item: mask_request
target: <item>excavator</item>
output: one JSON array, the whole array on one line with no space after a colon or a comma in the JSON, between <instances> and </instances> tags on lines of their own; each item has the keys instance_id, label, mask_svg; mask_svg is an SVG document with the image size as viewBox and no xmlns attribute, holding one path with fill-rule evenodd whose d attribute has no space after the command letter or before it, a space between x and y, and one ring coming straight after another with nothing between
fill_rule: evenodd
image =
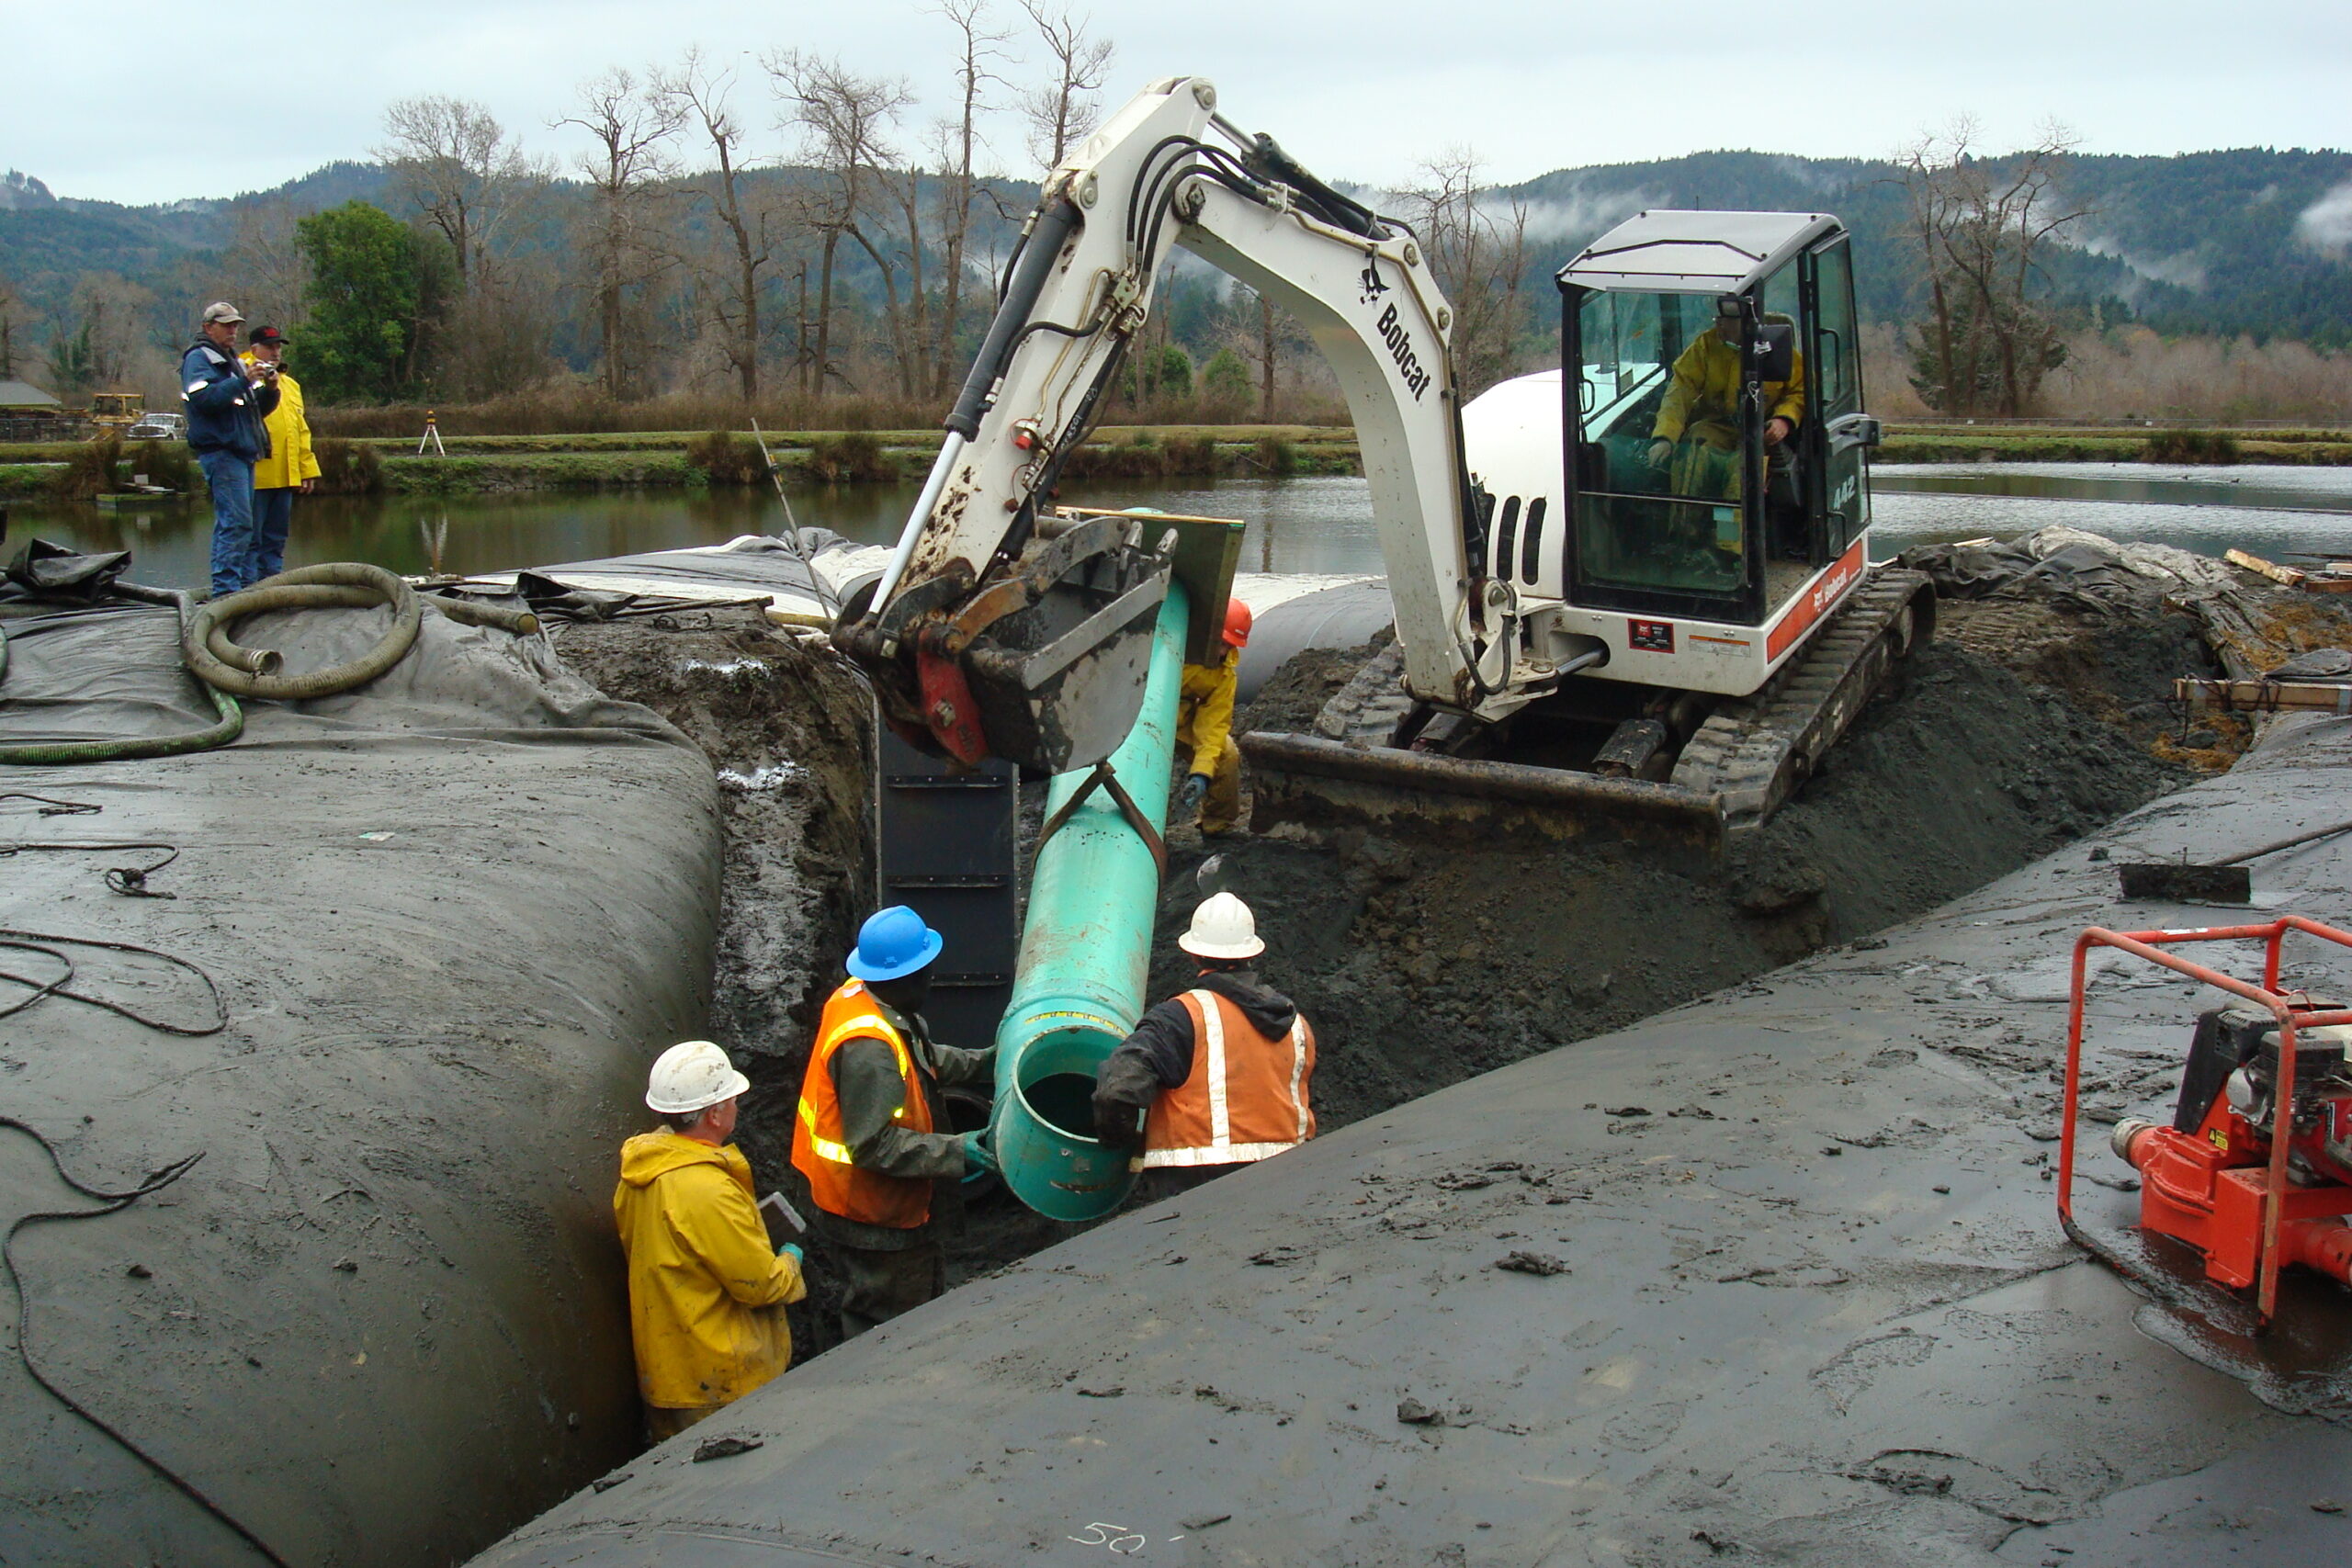
<instances>
[{"instance_id":1,"label":"excavator","mask_svg":"<svg viewBox=\"0 0 2352 1568\"><path fill-rule=\"evenodd\" d=\"M1503 383L1464 406L1449 354L1454 319L1420 235L1309 174L1269 136L1244 133L1220 112L1211 82L1177 76L1152 85L1111 118L1047 177L1006 270L998 304L904 533L875 590L844 606L835 641L868 669L892 728L924 750L971 764L994 756L1047 774L1094 765L1122 742L1140 706L1155 616L1182 562L1179 532L1144 513L1078 513L1054 504L1057 474L1091 429L1142 326L1170 247L1180 245L1288 310L1328 357L1354 421L1395 615L1395 641L1325 706L1311 734L1248 735L1255 822L1505 825L1556 838L1640 829L1714 847L1760 823L1799 786L1898 660L1931 635L1932 598L1923 575L1869 563L1866 462L1879 426L1864 411L1849 233L1835 216L1794 213L1644 211L1594 243L1560 271L1562 366ZM1191 594L1202 634L1224 600Z\"/></svg>"}]
</instances>

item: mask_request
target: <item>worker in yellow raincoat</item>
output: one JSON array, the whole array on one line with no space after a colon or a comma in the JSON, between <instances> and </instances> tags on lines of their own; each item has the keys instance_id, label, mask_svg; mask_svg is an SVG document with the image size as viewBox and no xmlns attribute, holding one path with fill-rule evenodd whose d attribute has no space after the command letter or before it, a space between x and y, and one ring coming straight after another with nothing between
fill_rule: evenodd
<instances>
[{"instance_id":1,"label":"worker in yellow raincoat","mask_svg":"<svg viewBox=\"0 0 2352 1568\"><path fill-rule=\"evenodd\" d=\"M1237 695L1238 659L1251 631L1252 613L1238 598L1228 599L1220 647L1223 655L1214 665L1185 665L1182 676L1176 739L1179 748L1189 748L1188 772L1179 792L1179 803L1187 812L1198 808L1200 831L1207 838L1227 834L1238 824L1240 811L1240 753L1231 733Z\"/></svg>"},{"instance_id":2,"label":"worker in yellow raincoat","mask_svg":"<svg viewBox=\"0 0 2352 1568\"><path fill-rule=\"evenodd\" d=\"M270 448L254 462L254 548L244 571L244 587L282 572L295 495L310 495L323 472L315 456L301 389L295 378L279 367L275 378L280 400L266 419ZM240 358L249 370L257 364L281 367L286 338L277 327L264 326L252 331L249 347Z\"/></svg>"},{"instance_id":3,"label":"worker in yellow raincoat","mask_svg":"<svg viewBox=\"0 0 2352 1568\"><path fill-rule=\"evenodd\" d=\"M626 1256L635 1356L650 1441L675 1435L781 1374L790 1363L792 1343L784 1308L806 1296L799 1247L772 1247L753 1197L750 1164L728 1140L736 1126L737 1099L750 1085L716 1043L697 1041L674 1045L653 1065L646 1101L666 1122L660 1130L634 1136L624 1145L614 1207Z\"/></svg>"},{"instance_id":4,"label":"worker in yellow raincoat","mask_svg":"<svg viewBox=\"0 0 2352 1568\"><path fill-rule=\"evenodd\" d=\"M1738 434L1740 349L1712 325L1698 334L1674 361L1670 382L1655 422L1649 459L1653 468L1668 470L1671 494L1737 501L1743 491ZM1792 351L1788 380L1761 383L1762 400L1768 414L1764 434L1767 449L1776 464L1783 460L1784 448L1802 421L1804 398L1803 354ZM1773 313L1766 321L1786 324L1790 318Z\"/></svg>"}]
</instances>

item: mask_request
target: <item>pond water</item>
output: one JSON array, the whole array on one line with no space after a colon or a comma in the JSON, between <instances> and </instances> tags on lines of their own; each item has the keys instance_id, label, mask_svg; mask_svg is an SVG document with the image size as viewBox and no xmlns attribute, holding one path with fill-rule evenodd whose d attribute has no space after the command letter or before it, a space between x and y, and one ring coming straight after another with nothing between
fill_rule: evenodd
<instances>
[{"instance_id":1,"label":"pond water","mask_svg":"<svg viewBox=\"0 0 2352 1568\"><path fill-rule=\"evenodd\" d=\"M2123 538L2169 543L2215 555L2234 545L2274 558L2300 553L2352 555L2352 468L2171 468L2132 464L1884 466L1873 472L1875 555L1885 556L1916 543L2018 534L2058 522ZM416 497L317 498L298 501L288 562L364 559L403 572L422 572L436 562L445 570L469 573L714 543L784 526L784 507L773 492L647 491L439 499ZM1070 484L1061 497L1069 505L1154 505L1165 511L1246 519L1243 570L1301 573L1380 572L1382 567L1363 480L1350 477ZM176 587L200 584L207 576L209 511L194 503L111 513L88 507L13 506L7 553L34 535L76 548L133 550L137 580ZM894 540L916 496L914 485L797 486L789 496L796 519L871 544Z\"/></svg>"}]
</instances>

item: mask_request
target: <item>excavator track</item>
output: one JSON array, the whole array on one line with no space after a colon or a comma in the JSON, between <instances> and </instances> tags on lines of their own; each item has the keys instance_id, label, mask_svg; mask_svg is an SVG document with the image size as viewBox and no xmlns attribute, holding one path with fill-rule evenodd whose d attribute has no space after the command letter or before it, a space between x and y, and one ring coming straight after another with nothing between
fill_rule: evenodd
<instances>
[{"instance_id":1,"label":"excavator track","mask_svg":"<svg viewBox=\"0 0 2352 1568\"><path fill-rule=\"evenodd\" d=\"M1753 697L1722 703L1683 747L1671 774L1673 784L1721 798L1726 833L1736 835L1759 826L1800 786L1875 692L1892 663L1931 636L1934 608L1931 584L1924 573L1884 567L1873 572L1796 659Z\"/></svg>"}]
</instances>

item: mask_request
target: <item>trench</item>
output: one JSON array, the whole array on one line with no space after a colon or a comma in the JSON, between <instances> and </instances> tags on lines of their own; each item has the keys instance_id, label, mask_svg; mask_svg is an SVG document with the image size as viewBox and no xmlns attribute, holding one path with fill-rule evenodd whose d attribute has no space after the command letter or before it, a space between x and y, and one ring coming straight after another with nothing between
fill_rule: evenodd
<instances>
[{"instance_id":1,"label":"trench","mask_svg":"<svg viewBox=\"0 0 2352 1568\"><path fill-rule=\"evenodd\" d=\"M1826 764L1766 827L1716 864L1621 846L1468 847L1341 832L1326 843L1239 834L1207 843L1189 825L1173 829L1155 941L1152 994L1171 995L1190 977L1172 942L1200 898L1224 889L1250 902L1271 945L1261 973L1300 1002L1322 1040L1314 1099L1325 1132L1515 1061L1619 1028L1826 948L1856 943L2046 854L2228 760L2183 750L2170 680L2213 667L2193 618L2171 609L2078 616L2042 603L1945 603L1941 633L1861 715ZM871 900L873 748L863 682L820 645L737 609L563 628L557 643L564 660L611 695L653 707L704 747L721 784L722 904L710 1029L753 1082L739 1135L761 1187L806 1197L787 1156L797 1089L817 1015ZM946 1197L950 1286L1014 1262L1083 1228L1044 1219L996 1191ZM1300 652L1266 682L1238 728L1300 730L1376 645ZM835 1344L837 1299L818 1243L808 1301L791 1309L797 1359ZM1024 865L1045 791L1023 786ZM1083 1122L1081 1084L1069 1086L1069 1114ZM1147 1181L1129 1206L1159 1195Z\"/></svg>"}]
</instances>

